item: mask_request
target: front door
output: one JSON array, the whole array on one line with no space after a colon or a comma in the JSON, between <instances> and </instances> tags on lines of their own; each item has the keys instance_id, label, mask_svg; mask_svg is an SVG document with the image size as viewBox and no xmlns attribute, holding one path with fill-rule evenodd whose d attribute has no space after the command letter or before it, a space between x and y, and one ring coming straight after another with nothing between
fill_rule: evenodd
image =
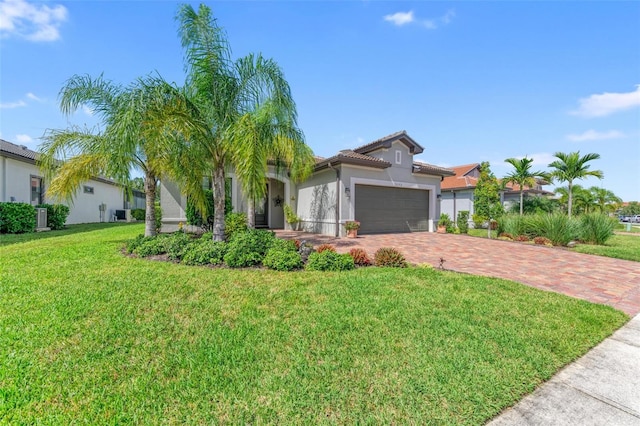
<instances>
[{"instance_id":1,"label":"front door","mask_svg":"<svg viewBox=\"0 0 640 426\"><path fill-rule=\"evenodd\" d=\"M269 189L267 185L265 198L256 201L255 206L255 224L256 228L261 227L268 227L268 199Z\"/></svg>"}]
</instances>

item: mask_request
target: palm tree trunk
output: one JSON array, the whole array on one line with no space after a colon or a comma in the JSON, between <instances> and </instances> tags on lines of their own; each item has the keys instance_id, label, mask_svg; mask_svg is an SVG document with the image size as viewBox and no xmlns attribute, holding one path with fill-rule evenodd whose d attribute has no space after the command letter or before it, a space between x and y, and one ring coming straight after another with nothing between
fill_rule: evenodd
<instances>
[{"instance_id":1,"label":"palm tree trunk","mask_svg":"<svg viewBox=\"0 0 640 426\"><path fill-rule=\"evenodd\" d=\"M247 226L250 228L255 228L255 200L251 196L248 201L247 212Z\"/></svg>"},{"instance_id":2,"label":"palm tree trunk","mask_svg":"<svg viewBox=\"0 0 640 426\"><path fill-rule=\"evenodd\" d=\"M214 204L214 216L213 239L215 241L224 241L225 237L225 179L224 166L220 165L215 168L212 175Z\"/></svg>"},{"instance_id":3,"label":"palm tree trunk","mask_svg":"<svg viewBox=\"0 0 640 426\"><path fill-rule=\"evenodd\" d=\"M523 214L523 189L521 189L520 192L520 216L524 215Z\"/></svg>"},{"instance_id":4,"label":"palm tree trunk","mask_svg":"<svg viewBox=\"0 0 640 426\"><path fill-rule=\"evenodd\" d=\"M572 182L570 181L568 181L568 217L571 217L572 215Z\"/></svg>"},{"instance_id":5,"label":"palm tree trunk","mask_svg":"<svg viewBox=\"0 0 640 426\"><path fill-rule=\"evenodd\" d=\"M147 171L144 178L144 187L146 199L145 226L145 236L155 236L157 233L155 221L155 209L156 187L156 178L151 172Z\"/></svg>"}]
</instances>

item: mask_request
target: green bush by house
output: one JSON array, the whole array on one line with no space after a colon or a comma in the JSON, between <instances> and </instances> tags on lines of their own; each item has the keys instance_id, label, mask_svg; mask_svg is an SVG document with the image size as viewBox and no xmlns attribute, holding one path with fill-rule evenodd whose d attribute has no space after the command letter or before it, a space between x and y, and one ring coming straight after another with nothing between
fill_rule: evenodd
<instances>
[{"instance_id":1,"label":"green bush by house","mask_svg":"<svg viewBox=\"0 0 640 426\"><path fill-rule=\"evenodd\" d=\"M34 231L36 226L36 210L32 205L25 203L2 202L4 203L0 203L0 233L26 233Z\"/></svg>"}]
</instances>

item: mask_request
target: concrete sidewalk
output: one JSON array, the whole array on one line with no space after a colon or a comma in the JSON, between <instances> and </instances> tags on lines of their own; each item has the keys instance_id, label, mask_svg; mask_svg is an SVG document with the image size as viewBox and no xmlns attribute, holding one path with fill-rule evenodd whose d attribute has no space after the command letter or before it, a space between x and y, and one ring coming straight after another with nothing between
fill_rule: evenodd
<instances>
[{"instance_id":1,"label":"concrete sidewalk","mask_svg":"<svg viewBox=\"0 0 640 426\"><path fill-rule=\"evenodd\" d=\"M627 324L584 356L566 367L535 391L488 423L492 426L525 425L640 425L640 315L637 315Z\"/></svg>"}]
</instances>

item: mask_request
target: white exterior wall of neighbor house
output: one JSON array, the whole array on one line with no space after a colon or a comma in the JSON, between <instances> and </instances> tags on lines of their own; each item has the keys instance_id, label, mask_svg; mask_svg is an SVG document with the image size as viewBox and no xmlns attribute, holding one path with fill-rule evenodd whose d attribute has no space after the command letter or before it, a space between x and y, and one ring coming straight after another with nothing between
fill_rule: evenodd
<instances>
[{"instance_id":1,"label":"white exterior wall of neighbor house","mask_svg":"<svg viewBox=\"0 0 640 426\"><path fill-rule=\"evenodd\" d=\"M103 220L108 221L116 209L123 209L124 195L122 190L116 185L93 180L89 180L82 185L77 192L73 202L69 204L70 211L66 224L89 223L101 221L99 209L99 204L106 203L107 209ZM0 160L0 201L7 202L13 201L18 202L31 203L31 177L36 176L44 179L41 171L37 165L2 156ZM84 193L84 186L93 187L93 194ZM50 203L57 202L45 196L43 202Z\"/></svg>"},{"instance_id":2,"label":"white exterior wall of neighbor house","mask_svg":"<svg viewBox=\"0 0 640 426\"><path fill-rule=\"evenodd\" d=\"M474 191L472 190L443 190L441 194L440 211L449 215L450 218L455 221L457 220L457 216L460 211L469 211L469 221L471 221L474 213L473 205L474 201Z\"/></svg>"}]
</instances>

